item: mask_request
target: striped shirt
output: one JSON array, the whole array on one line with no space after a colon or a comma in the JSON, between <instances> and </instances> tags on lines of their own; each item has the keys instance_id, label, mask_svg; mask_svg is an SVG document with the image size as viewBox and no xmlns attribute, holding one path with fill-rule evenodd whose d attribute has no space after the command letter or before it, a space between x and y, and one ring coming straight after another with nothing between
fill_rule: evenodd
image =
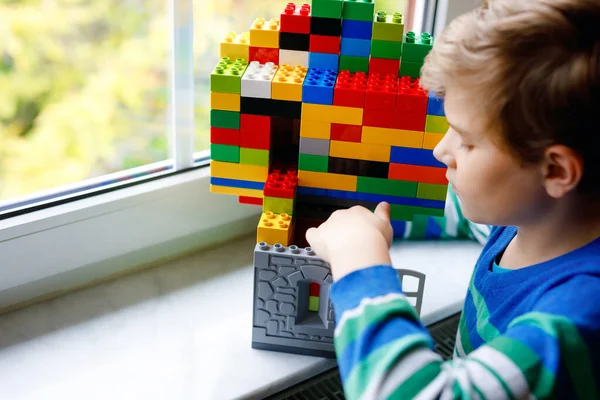
<instances>
[{"instance_id":1,"label":"striped shirt","mask_svg":"<svg viewBox=\"0 0 600 400\"><path fill-rule=\"evenodd\" d=\"M468 399L577 398L600 399L600 238L581 248L550 261L514 271L493 272L494 261L516 234L516 227L493 228L472 275L458 331L454 359L444 362L433 350L432 339L403 294L392 266L375 266L348 274L331 286L330 297L336 314L335 349L347 399L402 399L463 398ZM462 221L432 221L428 219L429 224L438 223L438 237L455 236L474 237L486 234L486 228L474 226ZM460 206L453 199L448 207ZM416 231L407 223L407 231Z\"/></svg>"}]
</instances>

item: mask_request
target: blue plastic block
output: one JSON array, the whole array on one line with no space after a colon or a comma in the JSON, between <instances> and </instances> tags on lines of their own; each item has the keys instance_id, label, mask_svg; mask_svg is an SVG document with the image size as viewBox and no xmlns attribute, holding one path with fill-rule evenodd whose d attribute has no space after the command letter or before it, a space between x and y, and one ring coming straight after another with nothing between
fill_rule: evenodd
<instances>
[{"instance_id":1,"label":"blue plastic block","mask_svg":"<svg viewBox=\"0 0 600 400\"><path fill-rule=\"evenodd\" d=\"M342 22L342 37L345 37L359 39L371 40L372 36L373 26L373 22L369 21L359 21L355 20L343 19Z\"/></svg>"},{"instance_id":2,"label":"blue plastic block","mask_svg":"<svg viewBox=\"0 0 600 400\"><path fill-rule=\"evenodd\" d=\"M240 180L230 179L211 177L210 180L210 184L214 185L232 187L249 189L262 190L264 189L264 182L259 182Z\"/></svg>"},{"instance_id":3,"label":"blue plastic block","mask_svg":"<svg viewBox=\"0 0 600 400\"><path fill-rule=\"evenodd\" d=\"M339 54L331 54L311 52L309 54L309 63L308 67L326 70L328 69L338 71L339 67Z\"/></svg>"},{"instance_id":4,"label":"blue plastic block","mask_svg":"<svg viewBox=\"0 0 600 400\"><path fill-rule=\"evenodd\" d=\"M370 40L342 37L341 42L341 49L340 54L345 56L368 57L370 56L371 44Z\"/></svg>"},{"instance_id":5,"label":"blue plastic block","mask_svg":"<svg viewBox=\"0 0 600 400\"><path fill-rule=\"evenodd\" d=\"M304 81L302 93L302 102L316 104L333 105L334 88L337 76L337 71L329 69L326 70L314 68L310 68Z\"/></svg>"},{"instance_id":6,"label":"blue plastic block","mask_svg":"<svg viewBox=\"0 0 600 400\"><path fill-rule=\"evenodd\" d=\"M427 114L430 115L441 116L445 116L444 103L444 99L436 96L432 93L429 94L428 103Z\"/></svg>"},{"instance_id":7,"label":"blue plastic block","mask_svg":"<svg viewBox=\"0 0 600 400\"><path fill-rule=\"evenodd\" d=\"M404 236L406 228L406 221L398 220L390 220L393 230L393 237L396 238L400 238Z\"/></svg>"},{"instance_id":8,"label":"blue plastic block","mask_svg":"<svg viewBox=\"0 0 600 400\"><path fill-rule=\"evenodd\" d=\"M390 159L391 163L409 164L413 165L446 168L446 165L438 161L433 155L433 151L426 149L409 148L392 146L391 150Z\"/></svg>"},{"instance_id":9,"label":"blue plastic block","mask_svg":"<svg viewBox=\"0 0 600 400\"><path fill-rule=\"evenodd\" d=\"M328 197L370 202L378 204L380 202L385 201L391 204L411 206L432 208L441 209L445 209L445 201L431 200L415 198L397 196L374 194L355 192L332 190L328 190Z\"/></svg>"},{"instance_id":10,"label":"blue plastic block","mask_svg":"<svg viewBox=\"0 0 600 400\"><path fill-rule=\"evenodd\" d=\"M306 187L298 186L296 190L297 195L304 195L319 196L326 197L328 196L327 192L329 191L326 189L314 188L310 187Z\"/></svg>"}]
</instances>

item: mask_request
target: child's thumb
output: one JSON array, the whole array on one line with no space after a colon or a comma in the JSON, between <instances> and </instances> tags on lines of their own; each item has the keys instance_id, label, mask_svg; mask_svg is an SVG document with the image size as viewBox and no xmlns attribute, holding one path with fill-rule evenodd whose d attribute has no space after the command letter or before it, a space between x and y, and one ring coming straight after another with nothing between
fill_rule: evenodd
<instances>
[{"instance_id":1,"label":"child's thumb","mask_svg":"<svg viewBox=\"0 0 600 400\"><path fill-rule=\"evenodd\" d=\"M383 219L384 221L389 223L390 221L390 205L386 202L382 202L377 205L374 214Z\"/></svg>"}]
</instances>

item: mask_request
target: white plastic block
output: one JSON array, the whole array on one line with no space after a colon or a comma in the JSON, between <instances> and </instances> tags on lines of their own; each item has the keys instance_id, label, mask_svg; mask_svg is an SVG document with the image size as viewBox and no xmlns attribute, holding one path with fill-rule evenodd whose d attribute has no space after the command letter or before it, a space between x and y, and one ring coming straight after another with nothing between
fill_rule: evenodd
<instances>
[{"instance_id":1,"label":"white plastic block","mask_svg":"<svg viewBox=\"0 0 600 400\"><path fill-rule=\"evenodd\" d=\"M281 65L285 64L292 65L296 66L297 65L308 67L309 57L309 52L303 51L292 50L280 49L279 58L279 62Z\"/></svg>"},{"instance_id":2,"label":"white plastic block","mask_svg":"<svg viewBox=\"0 0 600 400\"><path fill-rule=\"evenodd\" d=\"M274 77L278 67L274 63L270 62L262 64L257 61L252 61L247 68L241 80L241 97L248 97L271 99L271 86L273 78Z\"/></svg>"}]
</instances>

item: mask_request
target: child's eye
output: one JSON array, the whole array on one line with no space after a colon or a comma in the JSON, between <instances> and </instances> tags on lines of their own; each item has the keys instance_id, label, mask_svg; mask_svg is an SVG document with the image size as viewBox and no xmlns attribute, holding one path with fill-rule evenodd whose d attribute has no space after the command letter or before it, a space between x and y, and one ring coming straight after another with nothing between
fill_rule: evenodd
<instances>
[{"instance_id":1,"label":"child's eye","mask_svg":"<svg viewBox=\"0 0 600 400\"><path fill-rule=\"evenodd\" d=\"M460 143L460 148L468 150L470 150L474 147L472 145L466 144L463 142Z\"/></svg>"}]
</instances>

